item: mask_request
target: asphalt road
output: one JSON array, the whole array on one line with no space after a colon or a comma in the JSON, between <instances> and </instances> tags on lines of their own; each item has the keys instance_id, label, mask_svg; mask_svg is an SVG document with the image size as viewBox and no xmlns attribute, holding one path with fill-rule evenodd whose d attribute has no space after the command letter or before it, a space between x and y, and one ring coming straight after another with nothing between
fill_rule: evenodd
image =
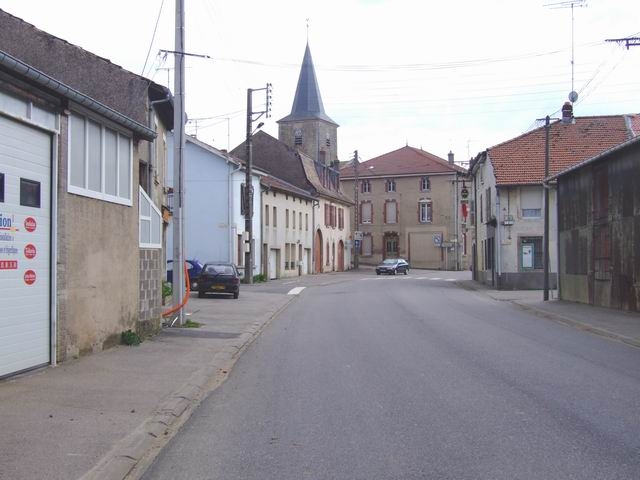
<instances>
[{"instance_id":1,"label":"asphalt road","mask_svg":"<svg viewBox=\"0 0 640 480\"><path fill-rule=\"evenodd\" d=\"M152 466L145 479L437 479L468 480L563 479L640 479L640 350L531 315L505 302L495 301L481 293L461 289L447 279L431 280L412 271L408 277L350 276L348 281L308 286L241 357L227 381L205 400Z\"/></svg>"}]
</instances>

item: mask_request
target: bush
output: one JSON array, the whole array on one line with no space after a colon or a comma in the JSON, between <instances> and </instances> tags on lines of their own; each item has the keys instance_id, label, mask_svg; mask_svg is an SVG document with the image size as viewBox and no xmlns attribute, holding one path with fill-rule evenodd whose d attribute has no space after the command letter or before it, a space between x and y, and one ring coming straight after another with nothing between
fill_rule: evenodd
<instances>
[{"instance_id":1,"label":"bush","mask_svg":"<svg viewBox=\"0 0 640 480\"><path fill-rule=\"evenodd\" d=\"M138 334L130 329L121 333L121 340L122 344L132 346L136 346L140 344L141 340Z\"/></svg>"},{"instance_id":2,"label":"bush","mask_svg":"<svg viewBox=\"0 0 640 480\"><path fill-rule=\"evenodd\" d=\"M263 274L257 274L259 275L255 275L253 280L255 284L256 283L259 283L266 282L266 276Z\"/></svg>"},{"instance_id":3,"label":"bush","mask_svg":"<svg viewBox=\"0 0 640 480\"><path fill-rule=\"evenodd\" d=\"M162 285L162 297L164 298L172 296L172 283L168 282L169 281L164 281Z\"/></svg>"}]
</instances>

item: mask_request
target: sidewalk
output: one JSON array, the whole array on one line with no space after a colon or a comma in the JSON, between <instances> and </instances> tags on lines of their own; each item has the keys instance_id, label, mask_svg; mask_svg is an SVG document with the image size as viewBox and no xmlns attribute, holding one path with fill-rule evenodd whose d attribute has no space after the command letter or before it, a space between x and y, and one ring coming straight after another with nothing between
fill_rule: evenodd
<instances>
[{"instance_id":1,"label":"sidewalk","mask_svg":"<svg viewBox=\"0 0 640 480\"><path fill-rule=\"evenodd\" d=\"M586 304L562 301L557 299L557 291L550 291L548 302L543 300L543 290L527 290L513 291L493 290L472 280L456 281L460 287L483 292L494 299L500 301L509 301L540 316L599 335L623 342L640 348L640 314L591 306Z\"/></svg>"},{"instance_id":2,"label":"sidewalk","mask_svg":"<svg viewBox=\"0 0 640 480\"><path fill-rule=\"evenodd\" d=\"M239 355L260 333L273 317L295 297L280 293L268 293L264 285L244 286L238 300L219 298L197 299L193 293L186 310L193 313L187 318L205 324L197 329L171 328L135 347L119 347L0 382L0 480L23 480L48 479L117 480L139 478L156 454L187 419L203 397L223 382ZM540 316L640 347L640 315L555 300L543 301L541 291L494 291L473 281L458 279L456 285L488 296L498 301L511 302ZM313 279L320 285L343 280L340 275Z\"/></svg>"},{"instance_id":3,"label":"sidewalk","mask_svg":"<svg viewBox=\"0 0 640 480\"><path fill-rule=\"evenodd\" d=\"M33 480L110 479L137 478L159 450L187 418L203 397L225 379L240 353L294 296L266 293L248 286L242 290L239 300L216 298L197 299L193 293L187 306L190 319L205 324L200 328L168 328L136 347L121 346L55 367L29 373L0 382L0 459L0 480Z\"/></svg>"}]
</instances>

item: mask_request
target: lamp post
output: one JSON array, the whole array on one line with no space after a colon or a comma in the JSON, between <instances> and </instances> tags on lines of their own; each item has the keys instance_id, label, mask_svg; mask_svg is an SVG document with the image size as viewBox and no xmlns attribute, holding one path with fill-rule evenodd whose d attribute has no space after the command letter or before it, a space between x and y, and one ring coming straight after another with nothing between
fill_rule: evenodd
<instances>
[{"instance_id":1,"label":"lamp post","mask_svg":"<svg viewBox=\"0 0 640 480\"><path fill-rule=\"evenodd\" d=\"M271 110L271 98L272 86L268 82L265 87L256 89L247 88L247 111L246 134L246 151L245 180L244 191L242 197L242 202L244 205L245 227L245 271L244 280L246 284L253 284L253 259L254 253L253 230L253 197L252 172L252 134L253 136L252 126L253 122L265 114L269 119ZM266 90L266 101L265 110L256 112L253 111L252 100L252 95L254 91L261 91ZM261 122L256 129L261 128L264 124Z\"/></svg>"}]
</instances>

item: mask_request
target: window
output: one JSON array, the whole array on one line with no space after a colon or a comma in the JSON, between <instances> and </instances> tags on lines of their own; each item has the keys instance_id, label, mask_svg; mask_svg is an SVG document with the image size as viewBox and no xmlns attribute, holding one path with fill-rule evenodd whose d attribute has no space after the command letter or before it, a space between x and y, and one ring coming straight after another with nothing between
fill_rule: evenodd
<instances>
[{"instance_id":1,"label":"window","mask_svg":"<svg viewBox=\"0 0 640 480\"><path fill-rule=\"evenodd\" d=\"M162 248L161 237L161 230L162 226L160 210L153 204L153 202L143 189L142 187L139 187L139 245L143 248Z\"/></svg>"},{"instance_id":2,"label":"window","mask_svg":"<svg viewBox=\"0 0 640 480\"><path fill-rule=\"evenodd\" d=\"M397 238L387 238L385 242L386 248L387 257L395 256L397 254L398 250L398 242Z\"/></svg>"},{"instance_id":3,"label":"window","mask_svg":"<svg viewBox=\"0 0 640 480\"><path fill-rule=\"evenodd\" d=\"M330 215L330 226L334 228L335 228L337 224L336 215L336 206L331 205L329 209Z\"/></svg>"},{"instance_id":4,"label":"window","mask_svg":"<svg viewBox=\"0 0 640 480\"><path fill-rule=\"evenodd\" d=\"M361 193L371 193L371 185L369 180L363 180L361 183Z\"/></svg>"},{"instance_id":5,"label":"window","mask_svg":"<svg viewBox=\"0 0 640 480\"><path fill-rule=\"evenodd\" d=\"M78 114L74 113L70 116L69 141L69 157L68 188L69 192L112 202L131 205L132 177L132 143L130 138L116 131Z\"/></svg>"},{"instance_id":6,"label":"window","mask_svg":"<svg viewBox=\"0 0 640 480\"><path fill-rule=\"evenodd\" d=\"M421 199L419 202L419 223L432 223L432 201L429 199Z\"/></svg>"},{"instance_id":7,"label":"window","mask_svg":"<svg viewBox=\"0 0 640 480\"><path fill-rule=\"evenodd\" d=\"M265 205L265 226L269 226L269 209L270 209L269 205Z\"/></svg>"},{"instance_id":8,"label":"window","mask_svg":"<svg viewBox=\"0 0 640 480\"><path fill-rule=\"evenodd\" d=\"M396 192L396 187L395 180L391 179L388 179L386 182L386 192Z\"/></svg>"},{"instance_id":9,"label":"window","mask_svg":"<svg viewBox=\"0 0 640 480\"><path fill-rule=\"evenodd\" d=\"M538 188L520 188L520 196L521 214L522 218L541 218L542 214L542 191Z\"/></svg>"},{"instance_id":10,"label":"window","mask_svg":"<svg viewBox=\"0 0 640 480\"><path fill-rule=\"evenodd\" d=\"M303 143L302 130L298 129L294 131L294 144L297 146L301 146Z\"/></svg>"},{"instance_id":11,"label":"window","mask_svg":"<svg viewBox=\"0 0 640 480\"><path fill-rule=\"evenodd\" d=\"M272 218L273 226L276 227L277 227L277 208L275 205L273 208L273 213Z\"/></svg>"},{"instance_id":12,"label":"window","mask_svg":"<svg viewBox=\"0 0 640 480\"><path fill-rule=\"evenodd\" d=\"M370 202L362 202L360 208L361 223L366 224L371 224L372 222L372 203Z\"/></svg>"},{"instance_id":13,"label":"window","mask_svg":"<svg viewBox=\"0 0 640 480\"><path fill-rule=\"evenodd\" d=\"M430 190L430 180L428 176L423 176L420 180L420 190L422 191L426 191Z\"/></svg>"},{"instance_id":14,"label":"window","mask_svg":"<svg viewBox=\"0 0 640 480\"><path fill-rule=\"evenodd\" d=\"M397 223L397 201L385 201L385 224L393 224Z\"/></svg>"},{"instance_id":15,"label":"window","mask_svg":"<svg viewBox=\"0 0 640 480\"><path fill-rule=\"evenodd\" d=\"M298 224L299 226L299 230L302 230L302 214L300 211L299 216L299 220Z\"/></svg>"},{"instance_id":16,"label":"window","mask_svg":"<svg viewBox=\"0 0 640 480\"><path fill-rule=\"evenodd\" d=\"M286 209L285 212L285 228L289 228L289 209Z\"/></svg>"},{"instance_id":17,"label":"window","mask_svg":"<svg viewBox=\"0 0 640 480\"><path fill-rule=\"evenodd\" d=\"M344 210L345 209L342 208L338 209L338 228L341 230L345 229L344 228Z\"/></svg>"},{"instance_id":18,"label":"window","mask_svg":"<svg viewBox=\"0 0 640 480\"><path fill-rule=\"evenodd\" d=\"M35 181L27 179L21 178L20 181L20 205L29 207L40 208L41 204L41 193L40 182Z\"/></svg>"},{"instance_id":19,"label":"window","mask_svg":"<svg viewBox=\"0 0 640 480\"><path fill-rule=\"evenodd\" d=\"M326 262L325 262L327 266L330 264L330 248L329 243L327 240L326 247Z\"/></svg>"},{"instance_id":20,"label":"window","mask_svg":"<svg viewBox=\"0 0 640 480\"><path fill-rule=\"evenodd\" d=\"M363 236L361 250L361 254L364 256L371 256L373 251L372 236L369 234L364 234Z\"/></svg>"},{"instance_id":21,"label":"window","mask_svg":"<svg viewBox=\"0 0 640 480\"><path fill-rule=\"evenodd\" d=\"M524 270L533 269L543 269L543 241L542 237L522 237L520 242L521 262L521 266Z\"/></svg>"},{"instance_id":22,"label":"window","mask_svg":"<svg viewBox=\"0 0 640 480\"><path fill-rule=\"evenodd\" d=\"M0 173L0 202L4 202L5 182L5 177L4 173Z\"/></svg>"},{"instance_id":23,"label":"window","mask_svg":"<svg viewBox=\"0 0 640 480\"><path fill-rule=\"evenodd\" d=\"M292 229L296 230L296 214L295 210L293 211L292 212Z\"/></svg>"},{"instance_id":24,"label":"window","mask_svg":"<svg viewBox=\"0 0 640 480\"><path fill-rule=\"evenodd\" d=\"M290 250L291 244L289 243L285 243L285 270L289 270L290 268L291 248Z\"/></svg>"}]
</instances>

